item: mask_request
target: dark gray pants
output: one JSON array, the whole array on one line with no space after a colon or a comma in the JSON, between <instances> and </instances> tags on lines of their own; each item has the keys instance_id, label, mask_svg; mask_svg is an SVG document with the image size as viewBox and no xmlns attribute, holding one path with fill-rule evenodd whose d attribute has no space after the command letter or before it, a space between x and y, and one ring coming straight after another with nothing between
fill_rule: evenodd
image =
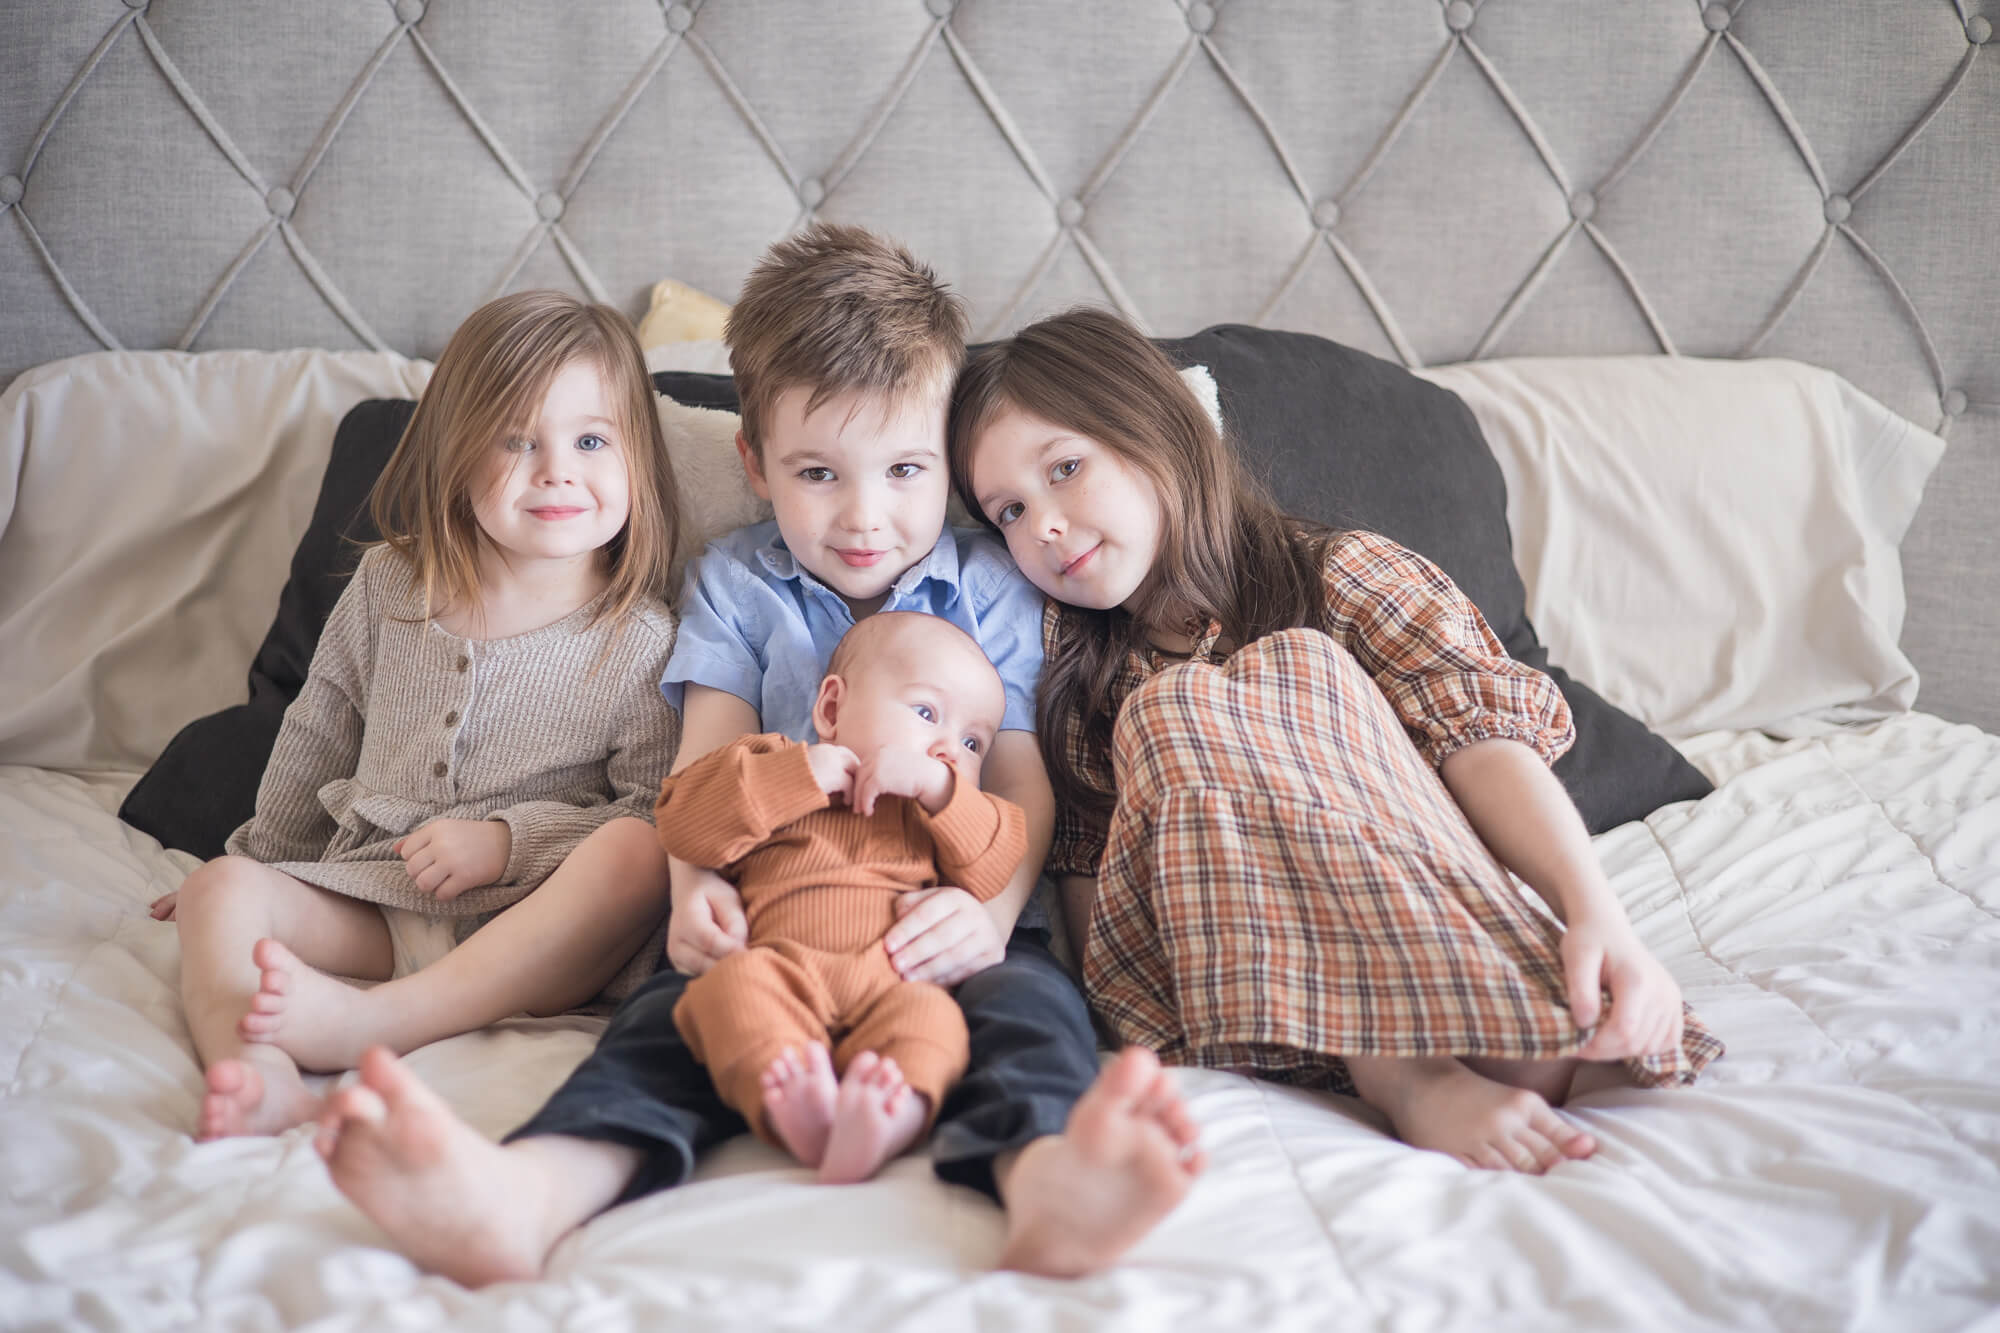
<instances>
[{"instance_id":1,"label":"dark gray pants","mask_svg":"<svg viewBox=\"0 0 2000 1333\"><path fill-rule=\"evenodd\" d=\"M944 1099L930 1143L937 1176L998 1198L992 1167L996 1156L1063 1129L1070 1109L1097 1074L1096 1041L1083 997L1049 950L1046 930L1020 926L1010 939L1004 960L962 983L955 992L970 1033L970 1063L966 1074ZM747 1130L743 1120L718 1099L706 1070L694 1060L671 1017L687 978L666 968L619 1005L595 1049L531 1119L507 1139L552 1134L624 1144L645 1153L619 1204L686 1181L706 1147Z\"/></svg>"}]
</instances>

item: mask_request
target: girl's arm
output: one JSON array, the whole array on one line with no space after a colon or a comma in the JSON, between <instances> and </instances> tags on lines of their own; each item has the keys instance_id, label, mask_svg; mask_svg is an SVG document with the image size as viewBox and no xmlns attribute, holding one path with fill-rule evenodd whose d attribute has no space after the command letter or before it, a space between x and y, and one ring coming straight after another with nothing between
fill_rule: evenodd
<instances>
[{"instance_id":1,"label":"girl's arm","mask_svg":"<svg viewBox=\"0 0 2000 1333\"><path fill-rule=\"evenodd\" d=\"M1578 1054L1595 1061L1674 1050L1681 1041L1683 1015L1680 988L1640 940L1607 881L1580 816L1559 781L1535 751L1516 740L1489 737L1456 750L1442 761L1441 776L1476 832L1506 868L1526 882L1568 927L1561 946L1569 1005L1580 1027L1599 1023L1602 991L1610 992L1611 1012Z\"/></svg>"},{"instance_id":2,"label":"girl's arm","mask_svg":"<svg viewBox=\"0 0 2000 1333\"><path fill-rule=\"evenodd\" d=\"M1060 908L1073 962L1078 972L1082 971L1091 915L1097 890L1097 879L1091 876L1065 875L1059 881Z\"/></svg>"}]
</instances>

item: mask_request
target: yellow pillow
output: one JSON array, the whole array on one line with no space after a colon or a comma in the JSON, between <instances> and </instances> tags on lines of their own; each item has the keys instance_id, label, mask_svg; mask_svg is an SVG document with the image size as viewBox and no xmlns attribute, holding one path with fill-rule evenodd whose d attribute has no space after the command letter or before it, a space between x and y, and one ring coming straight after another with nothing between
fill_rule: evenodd
<instances>
[{"instance_id":1,"label":"yellow pillow","mask_svg":"<svg viewBox=\"0 0 2000 1333\"><path fill-rule=\"evenodd\" d=\"M650 307L637 328L642 347L649 348L679 342L720 339L729 307L726 303L675 280L665 279L653 287Z\"/></svg>"}]
</instances>

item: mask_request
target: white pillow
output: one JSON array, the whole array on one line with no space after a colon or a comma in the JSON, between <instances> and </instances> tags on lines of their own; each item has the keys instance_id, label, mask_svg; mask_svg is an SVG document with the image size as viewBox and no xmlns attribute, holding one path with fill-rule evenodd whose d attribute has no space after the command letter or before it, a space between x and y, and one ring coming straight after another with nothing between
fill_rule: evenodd
<instances>
[{"instance_id":1,"label":"white pillow","mask_svg":"<svg viewBox=\"0 0 2000 1333\"><path fill-rule=\"evenodd\" d=\"M1553 661L1670 737L1729 727L1800 733L1906 710L1917 698L1917 673L1897 646L1906 606L1898 548L1945 444L1825 370L1785 360L1732 361L1655 356L1487 361L1418 372L1466 400L1505 474L1515 557L1527 589L1527 610Z\"/></svg>"},{"instance_id":2,"label":"white pillow","mask_svg":"<svg viewBox=\"0 0 2000 1333\"><path fill-rule=\"evenodd\" d=\"M428 378L431 364L390 354L304 351L99 352L50 363L19 375L0 397L5 468L0 485L0 762L66 769L145 769L181 724L247 697L247 669L271 621L293 549L308 522L335 429L346 410L365 398L416 396Z\"/></svg>"}]
</instances>

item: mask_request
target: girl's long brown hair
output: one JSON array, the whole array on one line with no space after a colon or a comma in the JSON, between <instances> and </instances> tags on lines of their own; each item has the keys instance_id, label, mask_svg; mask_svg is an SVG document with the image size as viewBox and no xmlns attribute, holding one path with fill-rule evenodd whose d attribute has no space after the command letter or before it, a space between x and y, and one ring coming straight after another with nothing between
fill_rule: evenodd
<instances>
[{"instance_id":1,"label":"girl's long brown hair","mask_svg":"<svg viewBox=\"0 0 2000 1333\"><path fill-rule=\"evenodd\" d=\"M1238 646L1284 628L1328 628L1323 566L1333 530L1285 514L1240 458L1165 354L1133 326L1107 311L1080 307L1032 324L1007 341L985 348L969 361L956 385L949 422L950 459L956 487L968 510L993 526L971 490L972 450L981 433L1003 410L1020 410L1106 447L1151 481L1161 507L1161 545L1135 614L1119 607L1101 611L1065 605L1059 642L1045 663L1038 692L1038 732L1059 808L1070 805L1101 821L1110 815L1114 795L1083 779L1079 759L1108 774L1113 728L1112 684L1130 655L1150 652L1149 631L1199 633L1211 620ZM1082 754L1060 742L1073 726Z\"/></svg>"},{"instance_id":2,"label":"girl's long brown hair","mask_svg":"<svg viewBox=\"0 0 2000 1333\"><path fill-rule=\"evenodd\" d=\"M595 365L604 382L629 474L630 511L626 525L602 551L609 585L592 621L620 620L645 600L671 596L688 533L643 352L626 318L608 306L588 304L559 291L537 290L505 295L475 310L453 334L371 496L371 510L383 542L409 558L423 585L426 619L452 607L477 607L480 533L472 501L479 470L499 442L529 428L553 379L572 361Z\"/></svg>"}]
</instances>

